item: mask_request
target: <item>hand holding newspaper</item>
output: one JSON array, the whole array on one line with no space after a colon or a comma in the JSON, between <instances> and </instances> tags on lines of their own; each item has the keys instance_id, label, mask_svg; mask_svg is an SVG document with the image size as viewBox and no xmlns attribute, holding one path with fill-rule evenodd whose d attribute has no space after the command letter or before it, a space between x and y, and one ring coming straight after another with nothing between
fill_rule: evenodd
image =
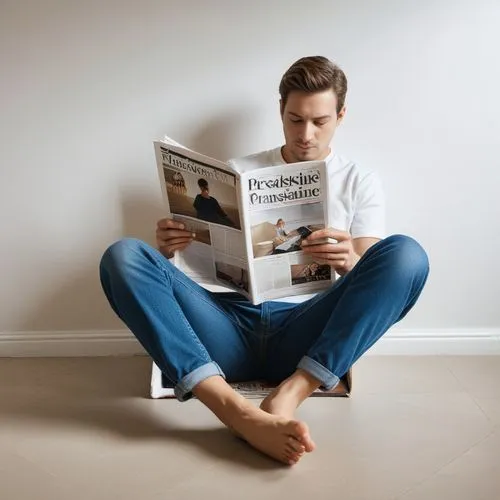
<instances>
[{"instance_id":1,"label":"hand holding newspaper","mask_svg":"<svg viewBox=\"0 0 500 500\"><path fill-rule=\"evenodd\" d=\"M331 238L307 242L306 238L315 231L328 227L328 187L325 161L305 162L253 169L245 160L224 163L183 147L169 138L154 142L157 165L168 217L185 225L186 230L194 233L194 240L185 250L175 253L173 263L199 284L210 289L217 285L237 291L256 304L289 296L315 293L331 286L336 274L328 264L316 262L302 251L302 244L337 243Z\"/></svg>"}]
</instances>

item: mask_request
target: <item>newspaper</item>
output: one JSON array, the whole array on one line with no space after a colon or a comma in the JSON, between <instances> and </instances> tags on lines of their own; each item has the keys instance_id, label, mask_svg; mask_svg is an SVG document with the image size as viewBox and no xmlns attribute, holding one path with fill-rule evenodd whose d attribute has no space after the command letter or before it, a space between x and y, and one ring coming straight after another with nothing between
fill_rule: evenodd
<instances>
[{"instance_id":1,"label":"newspaper","mask_svg":"<svg viewBox=\"0 0 500 500\"><path fill-rule=\"evenodd\" d=\"M274 390L278 384L271 384L265 381L257 380L256 381L240 382L234 382L229 384L234 390L247 398L254 399L260 399L264 398ZM158 399L165 398L170 399L175 398L174 386L163 374L157 365L153 363L152 367L150 393L152 399ZM335 388L329 390L317 389L310 395L313 397L333 397L338 396L349 397L351 389L351 369L343 378Z\"/></svg>"},{"instance_id":2,"label":"newspaper","mask_svg":"<svg viewBox=\"0 0 500 500\"><path fill-rule=\"evenodd\" d=\"M214 285L239 292L254 304L291 296L315 293L330 287L336 276L330 265L315 261L301 250L304 240L314 231L328 227L328 187L325 161L305 162L253 169L239 169L238 161L225 163L197 153L166 137L163 141L154 141L155 153L162 191L168 217L183 223L194 239L185 250L175 253L174 264L195 281L211 290Z\"/></svg>"}]
</instances>

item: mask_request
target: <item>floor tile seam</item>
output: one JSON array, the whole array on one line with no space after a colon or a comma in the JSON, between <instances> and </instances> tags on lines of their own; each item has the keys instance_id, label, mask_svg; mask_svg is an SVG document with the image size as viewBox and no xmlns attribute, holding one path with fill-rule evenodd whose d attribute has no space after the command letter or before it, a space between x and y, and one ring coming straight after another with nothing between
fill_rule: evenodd
<instances>
[{"instance_id":1,"label":"floor tile seam","mask_svg":"<svg viewBox=\"0 0 500 500\"><path fill-rule=\"evenodd\" d=\"M494 426L492 427L497 427L498 425L486 412L481 405L477 400L475 395L468 392L468 395L479 409L485 416L489 422ZM500 401L500 398L490 398L493 399L499 399ZM484 398L487 399L489 398Z\"/></svg>"},{"instance_id":2,"label":"floor tile seam","mask_svg":"<svg viewBox=\"0 0 500 500\"><path fill-rule=\"evenodd\" d=\"M32 459L31 459L21 452L16 450L12 451L12 453L19 458L36 468L36 470L43 474L45 476L47 476L55 480L58 480L58 476L50 471L48 470L47 470L38 463Z\"/></svg>"},{"instance_id":3,"label":"floor tile seam","mask_svg":"<svg viewBox=\"0 0 500 500\"><path fill-rule=\"evenodd\" d=\"M390 500L403 500L409 494L414 491L418 488L431 480L437 476L441 471L449 466L465 455L471 450L485 441L492 435L495 433L495 429L493 428L487 434L471 445L465 450L451 459L440 467L430 475L423 479L415 485L406 490L397 496L394 497Z\"/></svg>"},{"instance_id":4,"label":"floor tile seam","mask_svg":"<svg viewBox=\"0 0 500 500\"><path fill-rule=\"evenodd\" d=\"M467 387L463 384L450 366L446 365L446 368L457 382L460 387L462 387L463 391L472 401L485 417L491 424L495 424L494 423L487 414L477 401L474 396Z\"/></svg>"}]
</instances>

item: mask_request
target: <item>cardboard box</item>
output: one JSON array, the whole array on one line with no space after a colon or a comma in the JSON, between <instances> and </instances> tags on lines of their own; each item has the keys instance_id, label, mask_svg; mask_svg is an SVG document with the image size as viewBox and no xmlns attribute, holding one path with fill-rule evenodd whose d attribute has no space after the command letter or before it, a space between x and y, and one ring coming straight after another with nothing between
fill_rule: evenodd
<instances>
[{"instance_id":1,"label":"cardboard box","mask_svg":"<svg viewBox=\"0 0 500 500\"><path fill-rule=\"evenodd\" d=\"M152 364L151 386L151 398L155 399L164 398L175 398L173 386L169 382L155 363ZM239 393L248 398L254 398L258 399L266 397L275 387L262 381L248 381L250 382L231 383L230 385ZM352 384L352 369L350 369L347 374L342 377L338 385L330 391L317 390L310 397L349 397L351 392Z\"/></svg>"}]
</instances>

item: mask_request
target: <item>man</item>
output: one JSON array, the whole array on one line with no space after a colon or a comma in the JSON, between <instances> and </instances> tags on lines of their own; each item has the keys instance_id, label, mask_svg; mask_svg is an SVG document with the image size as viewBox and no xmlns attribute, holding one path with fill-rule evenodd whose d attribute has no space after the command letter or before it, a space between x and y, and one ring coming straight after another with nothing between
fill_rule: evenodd
<instances>
[{"instance_id":1,"label":"man","mask_svg":"<svg viewBox=\"0 0 500 500\"><path fill-rule=\"evenodd\" d=\"M200 189L200 193L196 197L193 204L197 214L197 218L210 222L223 224L234 228L234 224L220 206L217 200L211 196L210 197L208 182L202 178L198 180L198 185Z\"/></svg>"},{"instance_id":2,"label":"man","mask_svg":"<svg viewBox=\"0 0 500 500\"><path fill-rule=\"evenodd\" d=\"M277 222L275 226L276 228L276 237L282 241L286 241L287 234L285 228L285 222L281 217Z\"/></svg>"},{"instance_id":3,"label":"man","mask_svg":"<svg viewBox=\"0 0 500 500\"><path fill-rule=\"evenodd\" d=\"M182 401L194 395L220 418L222 422L241 436L251 445L279 461L292 465L316 446L305 423L294 419L295 409L317 388L332 389L359 357L412 308L420 294L428 275L428 261L424 250L411 238L399 235L384 238L383 194L376 176L335 153L329 146L345 114L346 78L341 69L324 57L305 57L294 63L284 75L280 84L280 109L285 139L283 146L232 163L238 169L314 160L326 160L332 200L328 208L332 227L313 232L306 240L333 237L338 243L303 246L304 252L317 261L328 264L342 276L329 290L301 302L277 301L254 306L240 295L211 293L194 283L166 259L190 244L193 235L180 224L163 218L157 225L158 251L137 240L121 240L108 249L101 262L101 280L110 304L139 340L163 372L174 383L176 396ZM226 382L256 379L263 378L281 383L257 408L233 390Z\"/></svg>"}]
</instances>

